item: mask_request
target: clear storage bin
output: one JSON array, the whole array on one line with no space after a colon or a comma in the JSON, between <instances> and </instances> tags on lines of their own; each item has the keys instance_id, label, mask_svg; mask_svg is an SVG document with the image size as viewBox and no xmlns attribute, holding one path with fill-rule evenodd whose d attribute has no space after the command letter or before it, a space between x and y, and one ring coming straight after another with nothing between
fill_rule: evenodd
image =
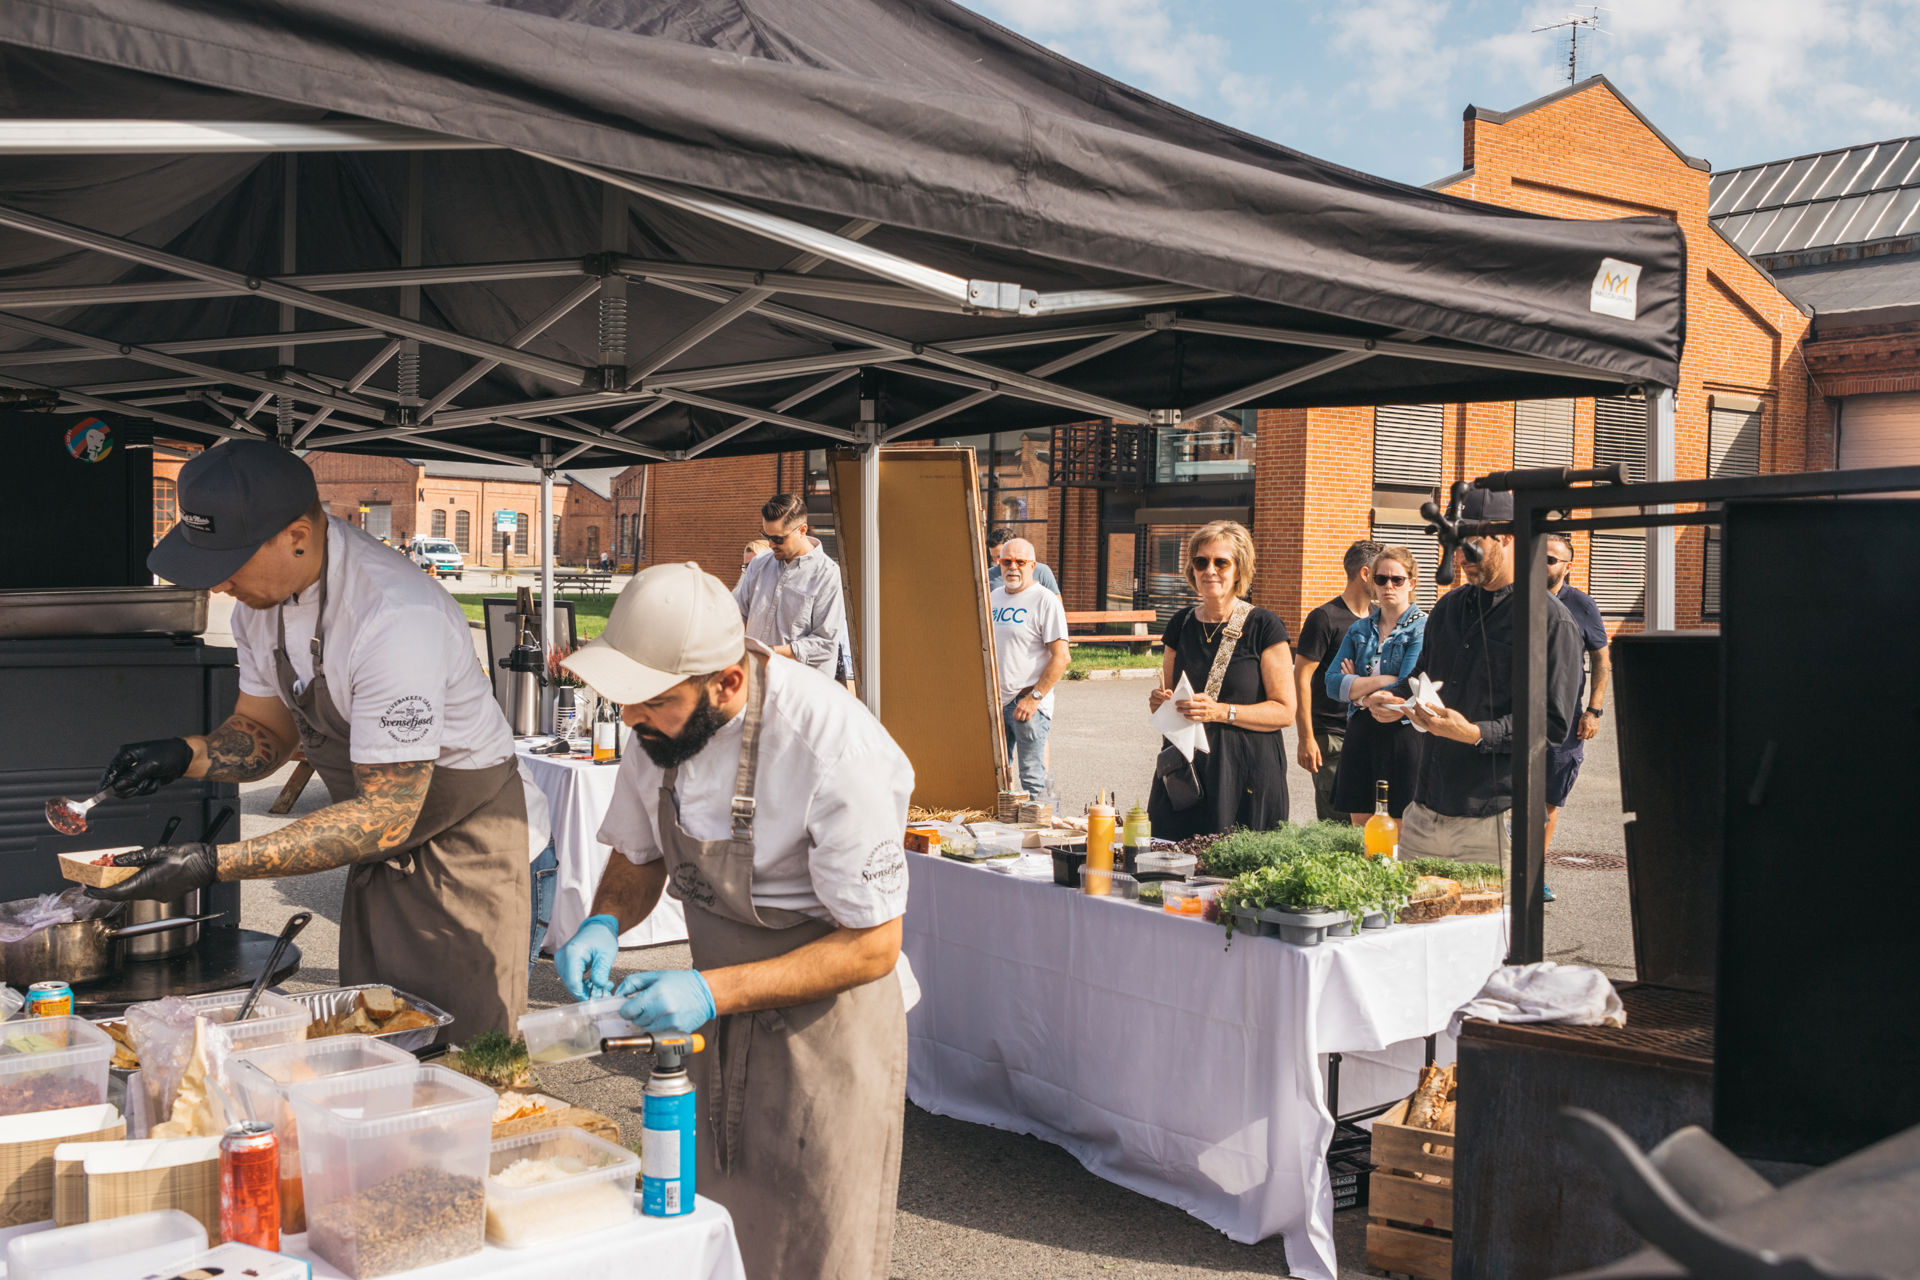
<instances>
[{"instance_id":1,"label":"clear storage bin","mask_svg":"<svg viewBox=\"0 0 1920 1280\"><path fill-rule=\"evenodd\" d=\"M414 1055L384 1042L362 1035L345 1035L256 1048L232 1056L227 1064L229 1083L242 1110L251 1118L275 1125L280 1164L281 1233L294 1234L306 1231L297 1119L290 1102L291 1091L300 1084L380 1068L417 1066Z\"/></svg>"},{"instance_id":2,"label":"clear storage bin","mask_svg":"<svg viewBox=\"0 0 1920 1280\"><path fill-rule=\"evenodd\" d=\"M1193 916L1197 918L1217 918L1217 900L1224 886L1220 884L1203 884L1167 881L1161 885L1163 909L1170 913ZM1210 905L1215 907L1214 912L1209 912Z\"/></svg>"},{"instance_id":3,"label":"clear storage bin","mask_svg":"<svg viewBox=\"0 0 1920 1280\"><path fill-rule=\"evenodd\" d=\"M478 1252L483 1247L491 1122L497 1099L489 1088L442 1067L416 1065L368 1070L294 1086L290 1097L299 1133L309 1249L357 1280L411 1270Z\"/></svg>"},{"instance_id":4,"label":"clear storage bin","mask_svg":"<svg viewBox=\"0 0 1920 1280\"><path fill-rule=\"evenodd\" d=\"M1127 900L1135 899L1138 895L1138 883L1137 878L1122 871L1098 869L1083 865L1079 870L1081 892L1086 895Z\"/></svg>"},{"instance_id":5,"label":"clear storage bin","mask_svg":"<svg viewBox=\"0 0 1920 1280\"><path fill-rule=\"evenodd\" d=\"M114 1053L114 1040L85 1019L67 1015L17 1020L0 1025L0 1115L11 1115L98 1104L106 1101L109 1064Z\"/></svg>"},{"instance_id":6,"label":"clear storage bin","mask_svg":"<svg viewBox=\"0 0 1920 1280\"><path fill-rule=\"evenodd\" d=\"M237 1024L232 1021L246 999L247 991L238 990L186 998L185 1003L194 1008L196 1014L220 1025L231 1054L254 1048L292 1043L303 1039L312 1015L307 1009L274 992L263 990L246 1022Z\"/></svg>"},{"instance_id":7,"label":"clear storage bin","mask_svg":"<svg viewBox=\"0 0 1920 1280\"><path fill-rule=\"evenodd\" d=\"M182 1210L166 1209L17 1236L6 1243L7 1280L111 1280L169 1269L207 1250L207 1233L198 1221Z\"/></svg>"},{"instance_id":8,"label":"clear storage bin","mask_svg":"<svg viewBox=\"0 0 1920 1280\"><path fill-rule=\"evenodd\" d=\"M634 1183L640 1167L639 1158L631 1151L571 1126L499 1139L491 1146L491 1170L487 1187L487 1240L504 1248L522 1248L619 1225L634 1216ZM549 1169L536 1171L549 1179L516 1186L523 1161L548 1164Z\"/></svg>"},{"instance_id":9,"label":"clear storage bin","mask_svg":"<svg viewBox=\"0 0 1920 1280\"><path fill-rule=\"evenodd\" d=\"M638 1029L618 1016L628 997L610 996L526 1014L517 1021L517 1027L526 1044L530 1061L535 1066L597 1054L601 1037L635 1035Z\"/></svg>"}]
</instances>

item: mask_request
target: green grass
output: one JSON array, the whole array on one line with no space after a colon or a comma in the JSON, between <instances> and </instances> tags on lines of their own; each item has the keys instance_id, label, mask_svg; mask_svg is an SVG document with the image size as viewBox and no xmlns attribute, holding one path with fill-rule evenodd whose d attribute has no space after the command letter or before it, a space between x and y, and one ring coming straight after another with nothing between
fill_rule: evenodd
<instances>
[{"instance_id":1,"label":"green grass","mask_svg":"<svg viewBox=\"0 0 1920 1280\"><path fill-rule=\"evenodd\" d=\"M604 629L613 604L617 596L613 594L565 594L558 598L572 602L578 639L582 642L598 637ZM511 593L504 592L477 594L455 594L453 597L471 622L480 623L484 622L482 601L489 596L500 597Z\"/></svg>"},{"instance_id":2,"label":"green grass","mask_svg":"<svg viewBox=\"0 0 1920 1280\"><path fill-rule=\"evenodd\" d=\"M1074 645L1072 649L1070 666L1066 675L1067 679L1085 679L1089 671L1105 669L1124 669L1159 668L1163 662L1159 652L1136 653L1125 647L1113 647L1090 645Z\"/></svg>"}]
</instances>

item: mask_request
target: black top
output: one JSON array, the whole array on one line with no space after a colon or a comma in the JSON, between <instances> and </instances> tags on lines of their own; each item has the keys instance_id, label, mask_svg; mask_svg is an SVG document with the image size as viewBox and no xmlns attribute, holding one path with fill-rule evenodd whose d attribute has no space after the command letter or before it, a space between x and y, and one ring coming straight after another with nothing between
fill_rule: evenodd
<instances>
[{"instance_id":1,"label":"black top","mask_svg":"<svg viewBox=\"0 0 1920 1280\"><path fill-rule=\"evenodd\" d=\"M1511 585L1492 592L1467 584L1443 595L1429 612L1423 650L1416 670L1445 685L1439 692L1441 702L1478 724L1482 737L1476 746L1430 735L1413 798L1438 814L1479 818L1508 811L1512 804L1512 668L1513 618ZM1581 633L1564 605L1549 594L1547 638L1547 736L1550 744L1565 740L1576 718L1581 675Z\"/></svg>"},{"instance_id":2,"label":"black top","mask_svg":"<svg viewBox=\"0 0 1920 1280\"><path fill-rule=\"evenodd\" d=\"M1342 596L1337 596L1309 612L1294 650L1296 657L1325 665L1337 655L1346 631L1359 618L1347 606ZM1316 735L1346 733L1347 706L1327 693L1322 670L1311 682L1311 724Z\"/></svg>"},{"instance_id":3,"label":"black top","mask_svg":"<svg viewBox=\"0 0 1920 1280\"><path fill-rule=\"evenodd\" d=\"M1289 637L1283 620L1270 610L1254 606L1250 611L1222 684L1218 701L1246 705L1269 700L1260 671L1260 655L1273 645L1288 643ZM1186 674L1196 694L1204 691L1226 623L1203 623L1197 618L1194 605L1175 612L1162 636L1166 646L1177 653L1175 684L1180 673Z\"/></svg>"},{"instance_id":4,"label":"black top","mask_svg":"<svg viewBox=\"0 0 1920 1280\"><path fill-rule=\"evenodd\" d=\"M1603 619L1596 603L1589 594L1568 583L1556 593L1556 597L1566 609L1578 628L1583 649L1590 654L1606 647L1609 642ZM1586 679L1585 660L1581 664L1577 711L1585 708Z\"/></svg>"}]
</instances>

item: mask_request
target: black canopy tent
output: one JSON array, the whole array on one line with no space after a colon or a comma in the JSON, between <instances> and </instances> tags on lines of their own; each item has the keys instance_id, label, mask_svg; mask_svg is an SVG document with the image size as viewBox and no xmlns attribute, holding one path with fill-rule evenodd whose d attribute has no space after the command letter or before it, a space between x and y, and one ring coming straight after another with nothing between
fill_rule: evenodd
<instances>
[{"instance_id":1,"label":"black canopy tent","mask_svg":"<svg viewBox=\"0 0 1920 1280\"><path fill-rule=\"evenodd\" d=\"M1683 338L1684 242L1668 219L1566 222L1478 205L1339 168L1202 119L1076 65L944 0L706 0L691 4L556 0L490 6L446 0L288 0L227 4L150 0L20 0L0 8L0 382L200 437L269 433L307 449L456 454L558 467L795 449L827 439L867 447L908 438L1099 419L1164 425L1229 408L1529 398L1673 386ZM879 649L870 624L862 657L872 677Z\"/></svg>"}]
</instances>

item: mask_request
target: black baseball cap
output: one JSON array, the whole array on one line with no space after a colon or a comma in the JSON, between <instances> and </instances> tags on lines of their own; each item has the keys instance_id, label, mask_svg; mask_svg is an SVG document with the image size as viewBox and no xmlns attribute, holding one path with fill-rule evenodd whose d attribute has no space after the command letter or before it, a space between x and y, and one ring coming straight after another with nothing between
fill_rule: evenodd
<instances>
[{"instance_id":1,"label":"black baseball cap","mask_svg":"<svg viewBox=\"0 0 1920 1280\"><path fill-rule=\"evenodd\" d=\"M1468 489L1462 500L1462 518L1483 521L1511 521L1514 517L1514 501L1511 492L1490 490L1476 486Z\"/></svg>"},{"instance_id":2,"label":"black baseball cap","mask_svg":"<svg viewBox=\"0 0 1920 1280\"><path fill-rule=\"evenodd\" d=\"M233 440L215 446L187 461L177 480L178 523L154 548L146 561L152 573L178 586L205 590L228 580L265 544L311 508L317 498L317 484L310 468L291 452L265 440Z\"/></svg>"}]
</instances>

